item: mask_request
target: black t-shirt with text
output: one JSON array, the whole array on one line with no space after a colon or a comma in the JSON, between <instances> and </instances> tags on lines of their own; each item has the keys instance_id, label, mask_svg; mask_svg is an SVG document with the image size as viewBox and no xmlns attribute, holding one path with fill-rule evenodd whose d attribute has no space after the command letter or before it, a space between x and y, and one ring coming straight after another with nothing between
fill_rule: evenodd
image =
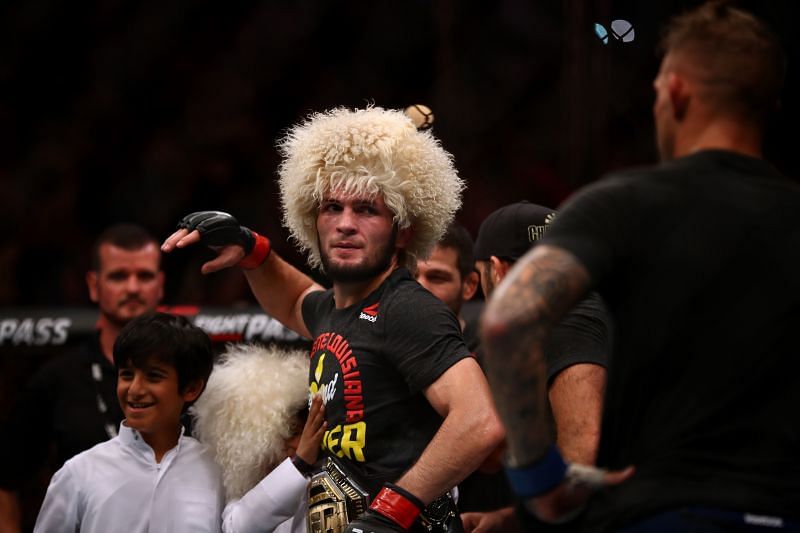
<instances>
[{"instance_id":1,"label":"black t-shirt with text","mask_svg":"<svg viewBox=\"0 0 800 533\"><path fill-rule=\"evenodd\" d=\"M332 290L310 293L302 303L303 320L314 338L310 361L309 383L311 393L321 392L325 404L327 427L322 446L330 454L334 455L359 477L373 497L384 481L395 481L414 463L438 429L442 420L421 393L454 364L470 354L463 341L457 319L447 307L417 283L403 267L394 271L379 288L359 303L343 309L336 309Z\"/></svg>"}]
</instances>

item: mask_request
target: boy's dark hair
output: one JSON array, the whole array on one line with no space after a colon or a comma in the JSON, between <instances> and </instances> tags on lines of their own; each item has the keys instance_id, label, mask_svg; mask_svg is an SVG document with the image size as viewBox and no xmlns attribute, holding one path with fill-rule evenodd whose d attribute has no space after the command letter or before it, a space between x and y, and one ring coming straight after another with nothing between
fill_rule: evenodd
<instances>
[{"instance_id":1,"label":"boy's dark hair","mask_svg":"<svg viewBox=\"0 0 800 533\"><path fill-rule=\"evenodd\" d=\"M159 361L174 367L177 374L179 392L183 392L188 385L202 379L204 389L213 367L213 354L211 341L207 334L184 317L158 312L136 318L122 328L115 342L113 349L114 362L117 369L130 365L136 368L142 368L150 357L154 357Z\"/></svg>"},{"instance_id":2,"label":"boy's dark hair","mask_svg":"<svg viewBox=\"0 0 800 533\"><path fill-rule=\"evenodd\" d=\"M724 1L717 0L708 2L672 19L665 29L660 46L661 53L679 52L687 55L688 60L694 62L702 74L700 79L711 99L725 109L735 112L744 118L753 119L760 123L771 113L777 109L785 75L786 65L785 55L777 38L767 25L749 13L733 7Z\"/></svg>"},{"instance_id":3,"label":"boy's dark hair","mask_svg":"<svg viewBox=\"0 0 800 533\"><path fill-rule=\"evenodd\" d=\"M457 255L457 267L463 280L468 275L474 270L473 253L474 243L468 231L460 224L456 222L452 222L448 227L444 235L437 244L441 248L451 248L455 250Z\"/></svg>"},{"instance_id":4,"label":"boy's dark hair","mask_svg":"<svg viewBox=\"0 0 800 533\"><path fill-rule=\"evenodd\" d=\"M149 232L139 225L127 223L119 223L111 226L102 232L93 245L91 257L91 269L94 271L99 271L101 266L100 253L101 245L108 244L127 250L132 251L138 250L151 243L158 245L157 241Z\"/></svg>"}]
</instances>

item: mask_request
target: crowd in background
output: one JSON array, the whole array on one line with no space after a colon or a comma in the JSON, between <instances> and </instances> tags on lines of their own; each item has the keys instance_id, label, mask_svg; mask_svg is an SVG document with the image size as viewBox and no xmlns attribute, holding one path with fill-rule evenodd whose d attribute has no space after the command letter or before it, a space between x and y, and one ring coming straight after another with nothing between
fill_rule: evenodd
<instances>
[{"instance_id":1,"label":"crowd in background","mask_svg":"<svg viewBox=\"0 0 800 533\"><path fill-rule=\"evenodd\" d=\"M0 178L4 207L0 215L0 306L86 304L81 278L87 267L83 253L102 229L117 221L140 222L156 235L168 235L180 213L214 207L238 213L243 222L274 236L276 250L302 262L287 239L275 208L276 140L285 128L310 112L340 105L359 107L369 102L392 109L423 102L434 110L436 135L453 155L468 186L459 220L474 235L481 220L496 207L526 197L555 206L573 190L612 169L653 161L650 83L658 65L654 51L660 21L694 2L530 2L514 0L485 4L416 1L398 6L390 4L245 2L223 7L213 2L73 3L42 1L5 3L0 9ZM230 304L250 296L239 275L223 274L202 283L191 258L169 258L165 267L172 280L166 302ZM796 114L796 103L788 102L767 149L788 174L793 174L788 138L780 133ZM784 35L790 58L798 47L787 37L795 4L785 1L752 6ZM603 44L592 31L595 22L606 23L620 17L635 25L635 41ZM787 91L797 77L790 69Z\"/></svg>"}]
</instances>

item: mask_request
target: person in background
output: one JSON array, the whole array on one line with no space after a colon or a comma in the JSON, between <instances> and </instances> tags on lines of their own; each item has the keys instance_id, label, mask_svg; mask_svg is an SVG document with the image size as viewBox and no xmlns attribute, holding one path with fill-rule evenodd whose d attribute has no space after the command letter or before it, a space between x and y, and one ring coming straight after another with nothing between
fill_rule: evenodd
<instances>
[{"instance_id":1,"label":"person in background","mask_svg":"<svg viewBox=\"0 0 800 533\"><path fill-rule=\"evenodd\" d=\"M723 2L708 2L673 19L665 32L662 63L654 82L656 139L663 162L654 167L615 173L579 191L566 204L540 244L520 260L488 302L481 329L493 394L508 429L508 473L528 523L561 521L580 531L663 532L800 531L800 425L794 423L800 401L800 367L796 339L800 324L800 188L761 158L766 119L777 107L785 71L784 56L776 36L758 19ZM615 330L597 464L608 471L567 464L554 447L546 409L545 343L552 326L595 286L611 309ZM578 485L605 489L594 494Z\"/></svg>"},{"instance_id":2,"label":"person in background","mask_svg":"<svg viewBox=\"0 0 800 533\"><path fill-rule=\"evenodd\" d=\"M547 394L550 416L556 432L558 446L562 454L571 461L584 464L594 464L599 440L601 413L606 376L607 359L611 348L611 326L605 305L596 293L591 293L568 315L558 323L545 348ZM523 201L501 207L489 215L481 224L475 246L475 268L480 274L481 287L489 299L517 261L539 242L557 217L556 211L547 207ZM512 505L514 500L506 480L503 476L502 493L505 499L502 507L491 512L465 513L464 522L467 531L513 531L520 528Z\"/></svg>"},{"instance_id":3,"label":"person in background","mask_svg":"<svg viewBox=\"0 0 800 533\"><path fill-rule=\"evenodd\" d=\"M21 530L23 518L34 513L34 509L23 509L17 493L45 464L52 473L72 456L116 435L119 424L123 417L116 399L116 372L113 366L112 349L121 328L133 319L155 310L163 295L164 275L161 269L161 254L157 241L141 227L133 224L118 224L108 228L96 240L91 253L91 269L85 274L90 300L98 306L97 334L75 349L48 362L32 378L13 408L7 424L0 433L0 530L14 532ZM54 453L54 464L47 464L52 449Z\"/></svg>"},{"instance_id":4,"label":"person in background","mask_svg":"<svg viewBox=\"0 0 800 533\"><path fill-rule=\"evenodd\" d=\"M209 448L185 434L180 417L202 393L213 368L212 344L207 334L184 317L161 313L154 313L132 320L120 332L113 349L115 365L118 371L117 398L125 417L119 427L118 435L71 458L53 476L34 528L34 533L103 533L113 531L136 533L161 533L220 532L224 497L221 473Z\"/></svg>"},{"instance_id":5,"label":"person in background","mask_svg":"<svg viewBox=\"0 0 800 533\"><path fill-rule=\"evenodd\" d=\"M449 307L458 318L467 347L474 353L478 346L477 322L468 321L461 313L463 304L473 298L479 285L479 277L473 266L473 241L466 228L456 222L452 222L427 259L417 261L416 270L416 280Z\"/></svg>"},{"instance_id":6,"label":"person in background","mask_svg":"<svg viewBox=\"0 0 800 533\"><path fill-rule=\"evenodd\" d=\"M305 533L307 529L307 491L310 475L317 460L325 428L323 400L318 393L309 400L307 380L308 370L308 354L300 351L285 351L272 347L245 344L229 346L216 363L207 387L202 396L191 409L194 435L211 449L216 461L221 467L226 494L226 504L222 517L222 530L226 533Z\"/></svg>"}]
</instances>

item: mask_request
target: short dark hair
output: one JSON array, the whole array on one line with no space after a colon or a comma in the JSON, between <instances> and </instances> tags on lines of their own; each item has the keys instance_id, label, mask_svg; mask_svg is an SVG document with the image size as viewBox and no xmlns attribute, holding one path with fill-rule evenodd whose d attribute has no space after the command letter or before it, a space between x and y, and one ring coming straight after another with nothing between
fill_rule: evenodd
<instances>
[{"instance_id":1,"label":"short dark hair","mask_svg":"<svg viewBox=\"0 0 800 533\"><path fill-rule=\"evenodd\" d=\"M699 60L697 66L702 68L702 74L699 80L713 97L711 101L716 102L743 117L761 123L777 109L786 72L786 58L778 38L764 23L749 13L731 6L724 1L714 0L673 18L665 29L660 46L661 53L686 52L689 57Z\"/></svg>"},{"instance_id":2,"label":"short dark hair","mask_svg":"<svg viewBox=\"0 0 800 533\"><path fill-rule=\"evenodd\" d=\"M128 223L121 223L110 226L102 232L93 245L91 259L91 269L98 272L101 268L100 249L103 244L109 244L127 250L138 250L151 243L158 245L157 240L145 229L139 225Z\"/></svg>"},{"instance_id":3,"label":"short dark hair","mask_svg":"<svg viewBox=\"0 0 800 533\"><path fill-rule=\"evenodd\" d=\"M207 334L184 317L160 312L156 312L137 317L122 328L114 344L113 353L115 366L119 369L131 365L136 368L142 368L150 357L154 357L161 362L174 367L177 374L179 391L183 392L189 384L202 380L204 389L213 368L213 354L211 340Z\"/></svg>"},{"instance_id":4,"label":"short dark hair","mask_svg":"<svg viewBox=\"0 0 800 533\"><path fill-rule=\"evenodd\" d=\"M457 267L463 279L474 271L473 253L474 245L473 241L467 229L460 224L454 221L448 226L444 235L437 244L441 248L451 248L455 250L457 255Z\"/></svg>"}]
</instances>

